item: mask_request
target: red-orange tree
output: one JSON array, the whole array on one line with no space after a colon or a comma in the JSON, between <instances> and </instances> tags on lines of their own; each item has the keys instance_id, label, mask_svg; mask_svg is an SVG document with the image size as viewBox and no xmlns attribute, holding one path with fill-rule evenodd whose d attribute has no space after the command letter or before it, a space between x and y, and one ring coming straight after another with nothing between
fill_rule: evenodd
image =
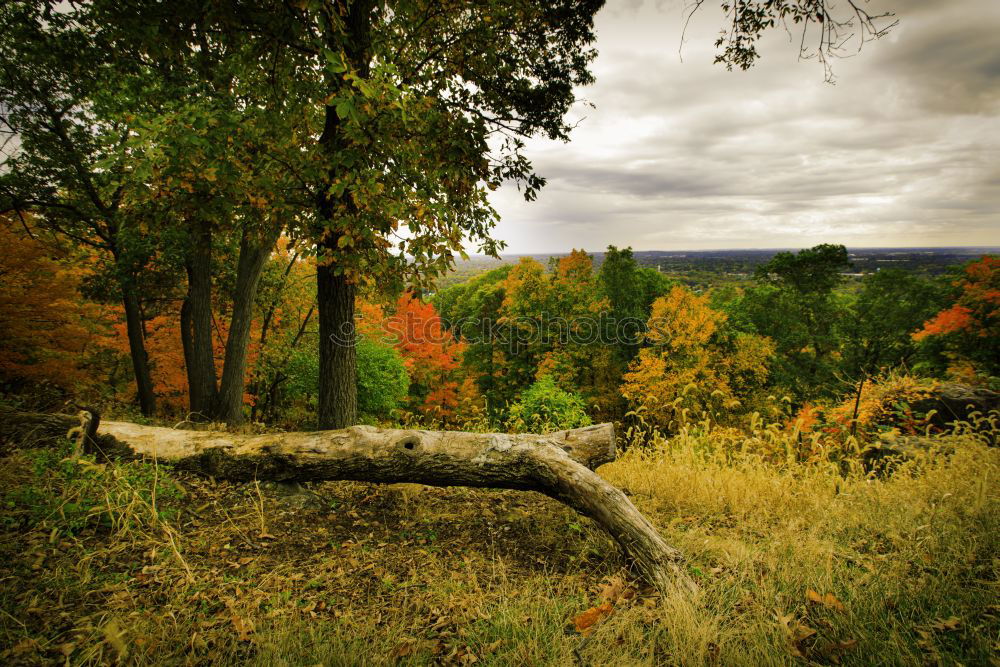
<instances>
[{"instance_id":1,"label":"red-orange tree","mask_svg":"<svg viewBox=\"0 0 1000 667\"><path fill-rule=\"evenodd\" d=\"M454 338L453 334L444 328L440 317L432 304L424 302L410 293L405 293L396 301L394 314L387 318L384 328L396 341L395 345L402 355L411 380L410 395L410 407L433 419L447 421L455 417L456 409L459 404L459 387L462 380L460 366L465 346Z\"/></svg>"},{"instance_id":2,"label":"red-orange tree","mask_svg":"<svg viewBox=\"0 0 1000 667\"><path fill-rule=\"evenodd\" d=\"M923 324L923 328L912 336L918 341L925 341L929 344L938 343L942 346L945 356L954 362L972 362L977 369L989 375L1000 375L1000 257L984 256L979 260L971 263L965 267L963 276L954 283L958 290L954 303Z\"/></svg>"}]
</instances>

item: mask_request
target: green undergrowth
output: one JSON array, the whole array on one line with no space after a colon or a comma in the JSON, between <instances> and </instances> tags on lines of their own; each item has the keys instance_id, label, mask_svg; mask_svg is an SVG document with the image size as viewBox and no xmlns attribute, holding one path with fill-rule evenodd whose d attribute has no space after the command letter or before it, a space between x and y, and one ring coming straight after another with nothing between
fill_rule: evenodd
<instances>
[{"instance_id":1,"label":"green undergrowth","mask_svg":"<svg viewBox=\"0 0 1000 667\"><path fill-rule=\"evenodd\" d=\"M683 552L701 589L694 597L661 596L633 578L618 548L589 521L537 493L328 482L300 489L264 484L237 484L198 478L161 466L72 460L65 450L19 452L0 460L0 561L0 660L4 664L382 665L492 664L503 665L999 664L1000 452L970 438L896 467L890 477L829 464L769 463L764 458L713 446L704 436L691 436L631 449L599 473L626 491L667 540Z\"/></svg>"}]
</instances>

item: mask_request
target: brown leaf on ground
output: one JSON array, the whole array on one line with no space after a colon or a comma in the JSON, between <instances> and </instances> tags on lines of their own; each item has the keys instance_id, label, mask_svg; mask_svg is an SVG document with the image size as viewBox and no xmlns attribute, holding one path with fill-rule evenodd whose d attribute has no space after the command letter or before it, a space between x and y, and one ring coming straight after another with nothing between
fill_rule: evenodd
<instances>
[{"instance_id":1,"label":"brown leaf on ground","mask_svg":"<svg viewBox=\"0 0 1000 667\"><path fill-rule=\"evenodd\" d=\"M390 654L390 657L395 658L400 658L410 656L414 654L416 650L416 640L411 638L406 638L403 642L396 646Z\"/></svg>"},{"instance_id":2,"label":"brown leaf on ground","mask_svg":"<svg viewBox=\"0 0 1000 667\"><path fill-rule=\"evenodd\" d=\"M250 619L246 619L234 614L231 618L232 623L235 630L240 641L251 641L251 635L254 631L254 627L252 622Z\"/></svg>"},{"instance_id":3,"label":"brown leaf on ground","mask_svg":"<svg viewBox=\"0 0 1000 667\"><path fill-rule=\"evenodd\" d=\"M823 598L823 602L824 606L834 609L841 612L846 611L846 608L841 601L840 601L831 593L826 593Z\"/></svg>"},{"instance_id":4,"label":"brown leaf on ground","mask_svg":"<svg viewBox=\"0 0 1000 667\"><path fill-rule=\"evenodd\" d=\"M794 614L783 615L776 611L775 617L779 625L784 632L788 643L789 651L794 657L806 657L809 651L808 647L804 646L804 641L816 635L816 630L803 623L802 620L796 619Z\"/></svg>"},{"instance_id":5,"label":"brown leaf on ground","mask_svg":"<svg viewBox=\"0 0 1000 667\"><path fill-rule=\"evenodd\" d=\"M626 592L627 584L621 576L612 576L598 594L598 599L613 604Z\"/></svg>"},{"instance_id":6,"label":"brown leaf on ground","mask_svg":"<svg viewBox=\"0 0 1000 667\"><path fill-rule=\"evenodd\" d=\"M840 600L832 593L827 593L822 595L813 589L807 589L806 594L806 598L808 602L819 605L842 612L847 610Z\"/></svg>"},{"instance_id":7,"label":"brown leaf on ground","mask_svg":"<svg viewBox=\"0 0 1000 667\"><path fill-rule=\"evenodd\" d=\"M598 606L593 607L574 617L573 621L576 631L587 637L598 623L609 616L613 613L613 606L610 602L606 602Z\"/></svg>"}]
</instances>

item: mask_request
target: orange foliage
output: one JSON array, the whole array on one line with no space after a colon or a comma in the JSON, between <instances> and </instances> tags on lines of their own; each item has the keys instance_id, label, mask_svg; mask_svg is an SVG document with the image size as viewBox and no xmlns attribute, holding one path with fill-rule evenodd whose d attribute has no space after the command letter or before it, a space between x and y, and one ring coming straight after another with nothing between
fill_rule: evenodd
<instances>
[{"instance_id":1,"label":"orange foliage","mask_svg":"<svg viewBox=\"0 0 1000 667\"><path fill-rule=\"evenodd\" d=\"M894 425L906 434L922 434L927 423L911 413L909 405L933 395L935 386L934 382L919 379L909 375L892 375L874 382L865 382L861 400L858 406L857 422L861 433L874 432L880 427ZM797 418L802 420L800 427L804 433L818 429L831 433L846 431L851 428L856 398L852 396L823 412L805 406Z\"/></svg>"},{"instance_id":2,"label":"orange foliage","mask_svg":"<svg viewBox=\"0 0 1000 667\"><path fill-rule=\"evenodd\" d=\"M180 328L180 302L168 306L157 315L145 322L145 344L150 363L151 378L161 407L169 412L182 413L187 410L189 403L187 374ZM216 313L213 317L213 350L217 379L222 375L229 319ZM105 308L106 317L113 321L114 338L112 344L115 350L124 355L129 355L129 346L123 308L117 305ZM259 355L258 331L259 323L254 322L251 329L251 341L248 347L246 370L248 383L255 363ZM252 394L244 393L244 401L251 404L256 398Z\"/></svg>"},{"instance_id":3,"label":"orange foliage","mask_svg":"<svg viewBox=\"0 0 1000 667\"><path fill-rule=\"evenodd\" d=\"M103 379L87 370L88 355L105 347L108 343L107 330L97 307L84 301L79 293L80 271L61 252L30 236L13 217L0 218L0 242L4 249L0 256L0 313L0 377L48 383L67 389L96 383Z\"/></svg>"},{"instance_id":4,"label":"orange foliage","mask_svg":"<svg viewBox=\"0 0 1000 667\"><path fill-rule=\"evenodd\" d=\"M954 333L971 328L974 323L971 309L957 304L950 308L937 313L933 318L925 323L923 329L912 336L916 341L930 336Z\"/></svg>"},{"instance_id":5,"label":"orange foliage","mask_svg":"<svg viewBox=\"0 0 1000 667\"><path fill-rule=\"evenodd\" d=\"M914 339L918 340L931 336L965 332L981 338L1000 335L1000 317L997 310L1000 305L1000 258L987 256L965 267L965 277L955 283L962 291L954 305L942 311L926 322L922 330L914 334Z\"/></svg>"},{"instance_id":6,"label":"orange foliage","mask_svg":"<svg viewBox=\"0 0 1000 667\"><path fill-rule=\"evenodd\" d=\"M396 301L394 314L385 320L384 330L396 340L396 346L402 355L411 380L411 407L433 419L446 421L455 417L460 402L459 377L460 361L466 345L455 340L453 335L443 327L441 319L433 305L425 302L409 293L405 293ZM463 387L463 393L471 389L467 382Z\"/></svg>"}]
</instances>

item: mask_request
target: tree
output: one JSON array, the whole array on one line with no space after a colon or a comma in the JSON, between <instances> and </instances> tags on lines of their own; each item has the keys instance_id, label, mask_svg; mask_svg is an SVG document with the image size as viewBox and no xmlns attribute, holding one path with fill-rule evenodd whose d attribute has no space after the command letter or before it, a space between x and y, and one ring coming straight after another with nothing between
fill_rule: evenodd
<instances>
[{"instance_id":1,"label":"tree","mask_svg":"<svg viewBox=\"0 0 1000 667\"><path fill-rule=\"evenodd\" d=\"M602 334L602 326L609 316L609 302L602 294L598 274L593 271L593 259L581 249L573 251L553 264L551 280L552 304L547 316L553 335L550 349L544 354L534 374L539 379L550 374L561 389L580 394L589 410L606 418L620 417L618 388L622 369L615 355L615 349Z\"/></svg>"},{"instance_id":2,"label":"tree","mask_svg":"<svg viewBox=\"0 0 1000 667\"><path fill-rule=\"evenodd\" d=\"M35 236L25 220L18 220L14 214L0 215L0 245L4 250L0 255L0 339L4 340L0 354L0 375L8 386L17 383L49 383L67 391L96 384L100 378L87 371L88 362L95 352L108 346L108 327L96 304L83 302L79 291L81 271L76 258L69 253Z\"/></svg>"},{"instance_id":3,"label":"tree","mask_svg":"<svg viewBox=\"0 0 1000 667\"><path fill-rule=\"evenodd\" d=\"M305 204L285 196L292 176L283 165L282 153L298 150L293 136L303 131L304 121L284 123L273 112L299 90L261 79L290 73L272 56L241 47L231 28L222 31L199 3L95 2L53 10L45 0L10 3L0 16L7 28L0 96L5 113L2 121L19 138L0 187L0 208L34 210L49 227L112 256L108 268L123 301L140 402L146 414L155 408L155 395L144 338L143 324L154 316L143 307L151 269L177 280L179 269L187 275L187 288L179 326L192 411L234 423L241 421L252 310L260 272L286 219ZM221 383L216 368L215 357L213 288L219 249L232 261L234 272ZM115 58L115 52L130 52L129 59Z\"/></svg>"},{"instance_id":4,"label":"tree","mask_svg":"<svg viewBox=\"0 0 1000 667\"><path fill-rule=\"evenodd\" d=\"M128 141L132 128L125 117L108 111L117 110L119 101L107 92L116 89L115 77L122 73L108 66L107 46L93 37L97 30L91 15L74 7L54 11L50 2L6 2L0 9L0 127L16 140L4 144L12 151L4 155L0 177L0 212L38 211L39 222L77 242L109 255L111 276L124 311L138 399L144 415L155 412L155 397L144 339L139 276L150 255L139 243L129 247L128 238L135 238L126 210Z\"/></svg>"},{"instance_id":5,"label":"tree","mask_svg":"<svg viewBox=\"0 0 1000 667\"><path fill-rule=\"evenodd\" d=\"M612 342L619 354L622 361L626 364L637 355L644 332L645 323L649 316L644 307L645 290L640 287L642 284L638 266L634 259L631 248L620 250L614 246L608 246L599 273L599 280L603 294L608 300L610 307L609 329L606 333L607 340Z\"/></svg>"},{"instance_id":6,"label":"tree","mask_svg":"<svg viewBox=\"0 0 1000 667\"><path fill-rule=\"evenodd\" d=\"M708 307L709 295L698 296L682 286L675 286L668 295L654 302L646 336L649 346L642 349L623 378L622 393L635 410L642 410L644 419L661 429L672 430L681 426L689 417L700 418L707 416L720 421L729 421L734 414L747 411L753 407L768 378L767 364L774 353L774 345L769 339L753 334L727 332L723 328L727 315Z\"/></svg>"},{"instance_id":7,"label":"tree","mask_svg":"<svg viewBox=\"0 0 1000 667\"><path fill-rule=\"evenodd\" d=\"M841 321L843 348L841 366L856 384L854 420L865 382L874 374L897 367L908 362L916 351L916 346L911 338L912 333L935 311L940 300L940 290L930 281L900 269L888 269L866 276L863 280L861 290Z\"/></svg>"},{"instance_id":8,"label":"tree","mask_svg":"<svg viewBox=\"0 0 1000 667\"><path fill-rule=\"evenodd\" d=\"M437 305L443 323L464 345L463 366L474 376L480 394L485 398L487 411L491 418L497 419L505 409L506 403L513 400L513 395L508 391L504 381L505 351L509 342L509 333L501 330L500 323L503 305L506 299L505 282L514 267L507 265L475 277L464 284L451 287L435 295L433 302Z\"/></svg>"},{"instance_id":9,"label":"tree","mask_svg":"<svg viewBox=\"0 0 1000 667\"><path fill-rule=\"evenodd\" d=\"M374 340L363 339L358 342L357 350L358 354L358 399L359 413L370 418L387 418L405 403L411 382L403 356L397 349Z\"/></svg>"},{"instance_id":10,"label":"tree","mask_svg":"<svg viewBox=\"0 0 1000 667\"><path fill-rule=\"evenodd\" d=\"M405 293L396 301L395 312L382 323L383 331L396 341L395 345L401 354L410 377L409 396L410 407L429 417L440 420L453 418L459 402L458 390L460 382L459 372L464 345L456 341L453 334L445 329L433 305L422 301L411 293Z\"/></svg>"},{"instance_id":11,"label":"tree","mask_svg":"<svg viewBox=\"0 0 1000 667\"><path fill-rule=\"evenodd\" d=\"M848 253L842 245L823 244L796 253L778 252L770 261L758 267L754 276L759 286L746 290L742 298L732 307L738 320L750 323L753 332L771 338L777 346L779 363L775 370L775 382L791 390L800 400L831 392L836 383L834 356L839 347L835 325L841 316L843 307L833 290L843 279L841 273L850 267Z\"/></svg>"},{"instance_id":12,"label":"tree","mask_svg":"<svg viewBox=\"0 0 1000 667\"><path fill-rule=\"evenodd\" d=\"M579 395L564 390L557 386L551 376L544 375L527 389L516 403L511 407L508 422L514 428L531 432L548 432L587 426L592 423L586 411L584 401Z\"/></svg>"},{"instance_id":13,"label":"tree","mask_svg":"<svg viewBox=\"0 0 1000 667\"><path fill-rule=\"evenodd\" d=\"M944 348L944 354L951 357L953 361L970 361L981 371L989 375L1000 375L1000 257L985 256L979 260L969 263L964 269L963 274L953 285L958 289L952 305L942 310L925 322L920 330L913 335L914 340L926 343L939 340Z\"/></svg>"},{"instance_id":14,"label":"tree","mask_svg":"<svg viewBox=\"0 0 1000 667\"><path fill-rule=\"evenodd\" d=\"M593 15L603 2L565 0L439 4L419 2L381 3L361 1L320 5L318 10L299 14L316 36L306 47L326 62L324 126L318 143L325 167L313 177L319 195L318 224L313 233L322 255L317 277L320 321L320 384L319 421L322 428L350 425L355 413L352 376L354 364L352 320L358 276L368 273L415 273L421 280L447 267L466 236L491 254L498 247L488 234L496 217L485 196L507 178L523 184L530 199L542 182L521 153L522 138L542 133L552 138L566 138L569 128L562 119L573 100L573 85L589 83ZM394 245L387 240L402 224L410 232Z\"/></svg>"},{"instance_id":15,"label":"tree","mask_svg":"<svg viewBox=\"0 0 1000 667\"><path fill-rule=\"evenodd\" d=\"M141 80L143 105L132 100L127 110L134 127L130 145L134 158L133 199L155 223L159 236L181 240L157 248L183 271L187 281L180 323L192 411L234 424L242 421L251 324L260 275L280 233L313 201L300 189L297 175L288 166L300 151L300 143L309 132L308 115L283 116L278 110L307 104L298 81L306 72L297 61L257 40L247 40L238 23L226 18L226 3L170 2L95 0L91 9L103 40L119 51L128 51L146 74ZM225 315L225 351L219 355L212 340L218 317ZM115 94L130 99L130 77L116 82ZM216 372L217 353L224 361Z\"/></svg>"}]
</instances>

